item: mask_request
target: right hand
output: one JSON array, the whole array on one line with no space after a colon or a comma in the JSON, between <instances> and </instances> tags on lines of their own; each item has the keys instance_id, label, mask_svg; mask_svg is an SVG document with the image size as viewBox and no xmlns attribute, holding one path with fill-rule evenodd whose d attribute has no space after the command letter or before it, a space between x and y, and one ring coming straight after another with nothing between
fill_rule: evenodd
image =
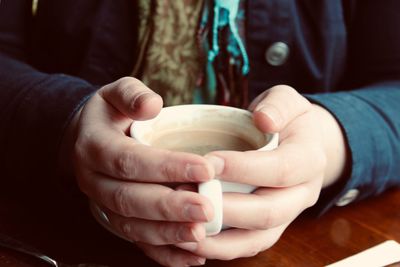
<instances>
[{"instance_id":1,"label":"right hand","mask_svg":"<svg viewBox=\"0 0 400 267\"><path fill-rule=\"evenodd\" d=\"M163 265L183 266L204 264L205 259L185 251L167 245L183 242L196 242L206 237L203 222L209 221L213 215L212 206L208 199L194 192L175 190L166 183L196 183L210 180L214 175L214 169L203 157L192 154L162 150L140 144L128 136L130 125L136 120L144 120L152 118L158 114L162 107L162 99L138 80L133 78L124 78L103 87L94 94L79 113L70 126L76 137L72 157L75 173L80 189L105 212L110 222L110 227L125 238L135 242L148 254L153 250L147 248L155 245L159 248L158 255L148 255Z\"/></svg>"}]
</instances>

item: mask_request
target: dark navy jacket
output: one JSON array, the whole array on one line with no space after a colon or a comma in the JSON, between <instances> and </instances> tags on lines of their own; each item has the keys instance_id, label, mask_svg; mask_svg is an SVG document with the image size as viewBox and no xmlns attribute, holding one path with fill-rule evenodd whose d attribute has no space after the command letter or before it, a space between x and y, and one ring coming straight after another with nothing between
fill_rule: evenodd
<instances>
[{"instance_id":1,"label":"dark navy jacket","mask_svg":"<svg viewBox=\"0 0 400 267\"><path fill-rule=\"evenodd\" d=\"M346 134L352 161L347 174L349 179L331 196L319 204L320 210L326 210L351 189L356 189L360 192L358 199L377 194L392 186L400 185L400 2L395 0L378 1L371 0L247 0L247 47L251 63L250 80L250 98L254 97L272 85L287 83L306 95L309 99L322 105L332 112L341 124ZM131 73L135 59L137 28L137 9L133 0L74 0L66 1L40 0L36 15L31 15L32 0L2 0L0 4L0 132L1 170L8 178L21 182L22 177L41 180L55 172L58 147L65 127L74 113L94 91L103 85ZM285 42L290 49L288 59L282 66L272 66L265 58L266 51L275 42Z\"/></svg>"}]
</instances>

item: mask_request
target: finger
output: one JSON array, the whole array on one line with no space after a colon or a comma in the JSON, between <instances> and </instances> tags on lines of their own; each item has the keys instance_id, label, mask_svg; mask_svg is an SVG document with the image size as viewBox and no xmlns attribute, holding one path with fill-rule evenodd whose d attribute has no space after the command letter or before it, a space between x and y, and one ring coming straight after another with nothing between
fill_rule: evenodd
<instances>
[{"instance_id":1,"label":"finger","mask_svg":"<svg viewBox=\"0 0 400 267\"><path fill-rule=\"evenodd\" d=\"M201 181L205 181L214 176L213 169L202 157L194 154L164 151L147 146L137 144L133 139L125 135L124 131L129 127L131 120L117 115L115 110L110 109L105 103L96 105L89 103L92 107L83 111L87 113L80 123L85 126L85 131L82 130L76 141L74 150L75 162L82 167L87 167L91 169L119 179L133 180L153 182L175 182L187 181L192 182ZM98 96L92 98L97 101L104 101Z\"/></svg>"},{"instance_id":2,"label":"finger","mask_svg":"<svg viewBox=\"0 0 400 267\"><path fill-rule=\"evenodd\" d=\"M194 154L164 150L159 149L137 143L131 138L123 135L111 129L106 129L99 131L88 138L85 135L77 141L75 150L77 161L86 163L88 168L122 180L162 183L171 182L200 182L210 180L214 175L214 170L210 164L202 157Z\"/></svg>"},{"instance_id":3,"label":"finger","mask_svg":"<svg viewBox=\"0 0 400 267\"><path fill-rule=\"evenodd\" d=\"M271 247L279 238L288 225L286 224L278 227L267 230L255 230L233 229L226 230L215 236L209 237L197 243L189 242L191 243L182 243L175 245L178 247L191 252L195 254L208 259L229 260L245 257L251 257Z\"/></svg>"},{"instance_id":4,"label":"finger","mask_svg":"<svg viewBox=\"0 0 400 267\"><path fill-rule=\"evenodd\" d=\"M181 223L169 222L153 221L134 218L129 218L116 214L109 210L105 209L104 211L106 214L112 228L118 233L125 238L134 242L141 242L154 245L160 245L173 244L181 242L187 242L189 241L196 242L204 239L206 235L204 225L197 223Z\"/></svg>"},{"instance_id":5,"label":"finger","mask_svg":"<svg viewBox=\"0 0 400 267\"><path fill-rule=\"evenodd\" d=\"M180 182L185 181L194 182L205 181L214 176L212 167L201 157L193 154L163 151L138 144L133 139L126 136L125 131L132 121L126 117L122 115L109 105L105 101L100 95L95 95L91 99L87 106L82 112L86 114L82 117L81 124L86 128L81 130L76 142L74 151L75 162L79 163L77 167L83 168L87 167L93 170L106 174L115 178L151 182Z\"/></svg>"},{"instance_id":6,"label":"finger","mask_svg":"<svg viewBox=\"0 0 400 267\"><path fill-rule=\"evenodd\" d=\"M305 98L299 94L296 90L289 86L283 85L279 85L273 87L262 94L253 101L249 108L253 113L253 118L254 122L259 129L264 132L278 132L280 131L295 118L311 109L311 103Z\"/></svg>"},{"instance_id":7,"label":"finger","mask_svg":"<svg viewBox=\"0 0 400 267\"><path fill-rule=\"evenodd\" d=\"M305 209L315 204L318 199L322 181L322 179L316 179L311 182L287 188L260 188L252 194L224 193L224 202L223 211L224 225L246 229L256 229L261 230L273 228L292 221Z\"/></svg>"},{"instance_id":8,"label":"finger","mask_svg":"<svg viewBox=\"0 0 400 267\"><path fill-rule=\"evenodd\" d=\"M207 198L196 193L187 191L176 191L168 187L159 184L123 182L96 173L88 174L87 178L78 179L81 190L97 203L122 216L128 217L132 217L149 220L169 221L182 222L205 222L210 220L213 216L213 210L212 205Z\"/></svg>"},{"instance_id":9,"label":"finger","mask_svg":"<svg viewBox=\"0 0 400 267\"><path fill-rule=\"evenodd\" d=\"M101 96L115 108L128 117L134 120L143 120L155 117L161 110L163 103L162 98L147 87L140 80L130 77L125 77L105 86L98 91L99 95Z\"/></svg>"},{"instance_id":10,"label":"finger","mask_svg":"<svg viewBox=\"0 0 400 267\"><path fill-rule=\"evenodd\" d=\"M147 256L163 266L179 267L196 266L200 266L205 264L206 259L193 254L171 246L155 246L143 243L138 243L137 246L142 249Z\"/></svg>"},{"instance_id":11,"label":"finger","mask_svg":"<svg viewBox=\"0 0 400 267\"><path fill-rule=\"evenodd\" d=\"M207 155L211 164L219 163L216 174L219 178L226 181L235 182L265 187L286 187L295 185L306 182L318 175L322 175L326 164L326 160L325 155L321 147L318 147L307 142L300 143L295 141L291 142L283 142L278 148L272 151L250 151L246 152L224 151L213 152Z\"/></svg>"}]
</instances>

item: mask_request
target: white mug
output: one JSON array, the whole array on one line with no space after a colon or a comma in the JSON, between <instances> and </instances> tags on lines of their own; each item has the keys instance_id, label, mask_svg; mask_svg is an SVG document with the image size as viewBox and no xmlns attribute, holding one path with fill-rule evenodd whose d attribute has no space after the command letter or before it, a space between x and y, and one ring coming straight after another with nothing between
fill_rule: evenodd
<instances>
[{"instance_id":1,"label":"white mug","mask_svg":"<svg viewBox=\"0 0 400 267\"><path fill-rule=\"evenodd\" d=\"M266 151L275 149L278 145L278 134L266 134L257 129L254 124L252 118L252 113L246 110L231 107L215 105L202 105L192 104L190 105L180 105L163 108L158 116L153 119L145 121L135 121L131 127L131 135L136 141L146 145L152 146L155 137L159 137L161 132L177 132L196 129L203 130L215 130L223 134L229 134L239 137L249 143L256 150ZM208 236L217 234L224 228L223 223L223 192L227 192L250 193L256 189L251 185L228 182L223 181L219 179L213 179L199 184L198 189L199 194L206 196L212 203L214 210L214 215L213 220L205 224L206 232ZM206 143L212 143L212 139ZM180 142L177 139L175 143Z\"/></svg>"}]
</instances>

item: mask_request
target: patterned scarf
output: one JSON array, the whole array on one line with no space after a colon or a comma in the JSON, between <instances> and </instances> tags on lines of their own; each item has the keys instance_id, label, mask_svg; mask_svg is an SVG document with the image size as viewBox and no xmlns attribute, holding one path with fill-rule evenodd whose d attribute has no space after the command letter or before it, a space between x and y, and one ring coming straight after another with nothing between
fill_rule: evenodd
<instances>
[{"instance_id":1,"label":"patterned scarf","mask_svg":"<svg viewBox=\"0 0 400 267\"><path fill-rule=\"evenodd\" d=\"M166 106L179 104L196 103L213 103L243 107L247 105L247 85L245 77L248 71L248 61L244 46L239 36L243 36L244 24L244 1L236 0L139 0L139 47L136 64L132 75L140 79L148 86L162 96ZM237 2L235 6L230 6L232 2Z\"/></svg>"}]
</instances>

